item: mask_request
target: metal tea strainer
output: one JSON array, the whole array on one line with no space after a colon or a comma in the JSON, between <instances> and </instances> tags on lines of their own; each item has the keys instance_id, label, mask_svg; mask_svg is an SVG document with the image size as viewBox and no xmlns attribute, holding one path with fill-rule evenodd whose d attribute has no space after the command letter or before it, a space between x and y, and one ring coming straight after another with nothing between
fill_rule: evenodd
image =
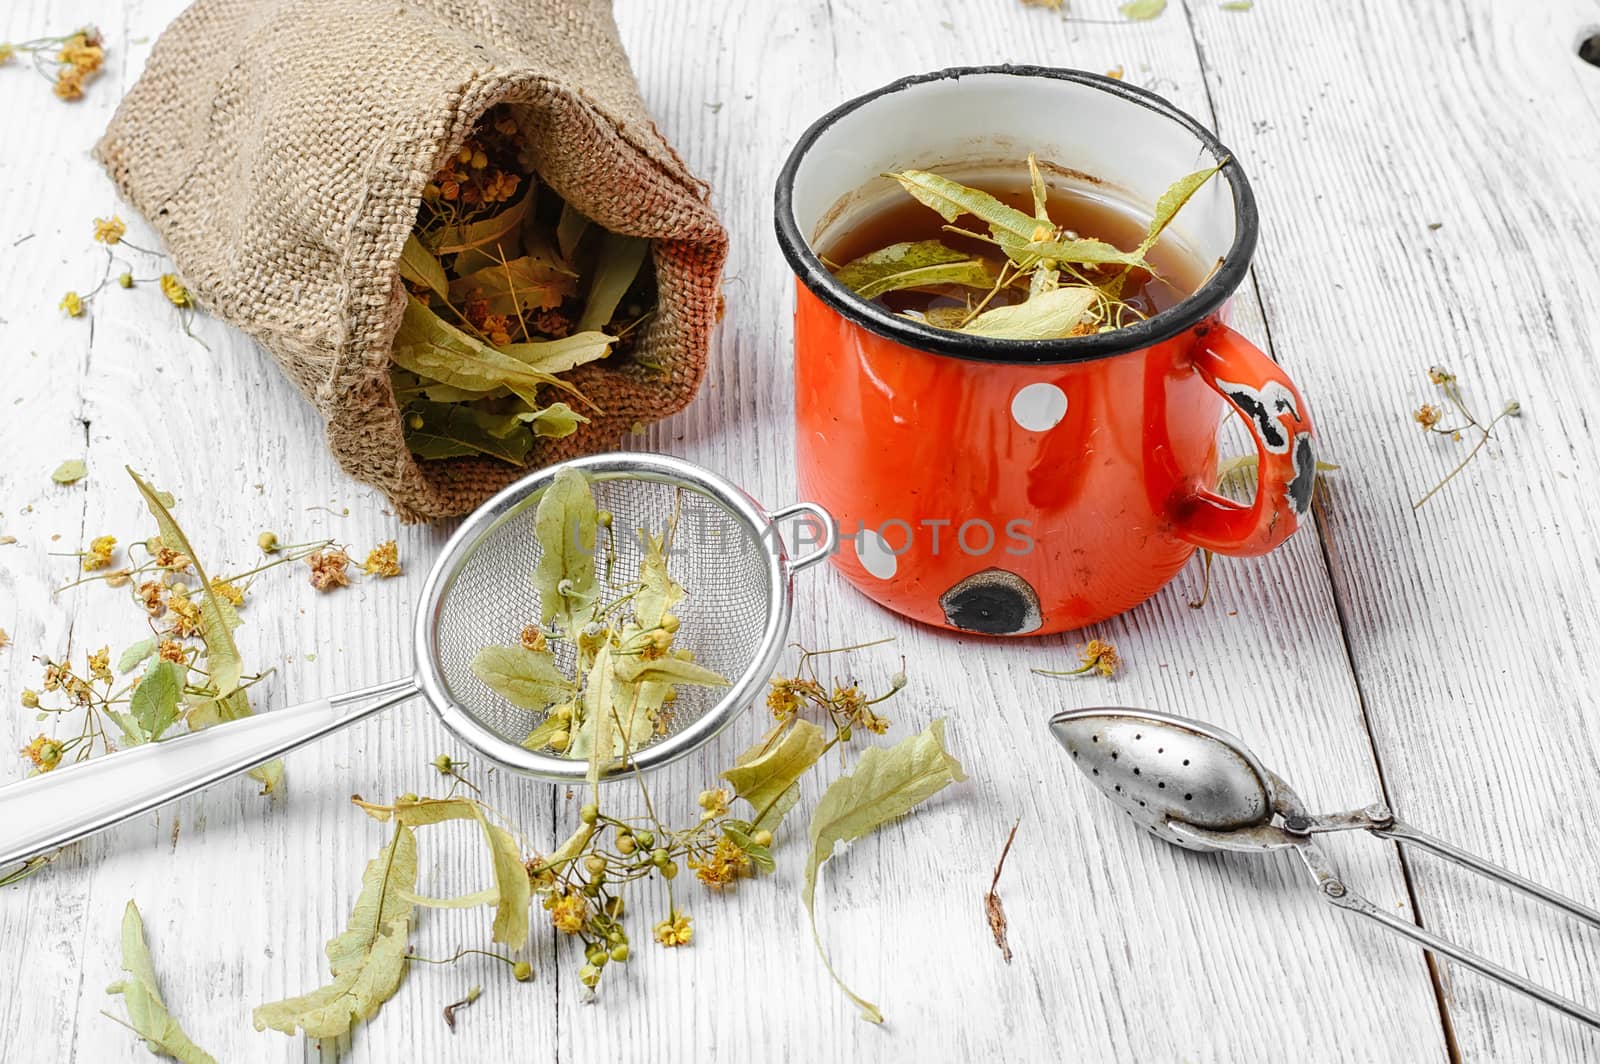
<instances>
[{"instance_id":1,"label":"metal tea strainer","mask_svg":"<svg viewBox=\"0 0 1600 1064\"><path fill-rule=\"evenodd\" d=\"M1201 721L1142 709L1096 708L1056 713L1049 722L1053 734L1089 779L1140 826L1167 842L1190 849L1247 852L1293 849L1305 864L1323 898L1335 906L1367 918L1437 954L1449 958L1598 1029L1600 1015L1513 972L1372 904L1343 883L1314 839L1321 833L1357 829L1421 848L1556 907L1599 928L1599 912L1399 821L1381 801L1355 811L1310 815L1298 795L1232 734Z\"/></svg>"},{"instance_id":2,"label":"metal tea strainer","mask_svg":"<svg viewBox=\"0 0 1600 1064\"><path fill-rule=\"evenodd\" d=\"M206 787L421 693L453 734L486 757L516 772L551 781L582 781L588 763L523 748L522 741L543 716L505 702L471 673L468 662L486 644L515 644L524 627L540 613L532 576L541 551L533 527L540 493L566 467L588 475L598 505L612 514L613 580L624 585L636 577L640 555L638 530L660 535L677 514L669 569L690 594L680 605L675 646L693 650L697 661L732 681L728 688L686 685L679 690L667 734L628 756L629 766L646 771L682 757L712 739L750 703L777 665L792 612L792 574L829 556L837 533L827 511L807 502L768 512L729 481L685 460L630 452L576 459L528 476L500 492L465 520L443 549L423 587L413 629L415 675L294 707L268 712L160 743L135 747L0 788L0 867L52 849ZM821 524L815 551L790 560L775 522L806 513Z\"/></svg>"}]
</instances>

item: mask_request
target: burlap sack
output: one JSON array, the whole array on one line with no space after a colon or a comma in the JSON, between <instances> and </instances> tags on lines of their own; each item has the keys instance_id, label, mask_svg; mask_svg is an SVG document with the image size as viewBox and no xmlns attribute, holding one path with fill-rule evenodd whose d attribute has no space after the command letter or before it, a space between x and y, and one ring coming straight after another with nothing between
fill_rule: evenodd
<instances>
[{"instance_id":1,"label":"burlap sack","mask_svg":"<svg viewBox=\"0 0 1600 1064\"><path fill-rule=\"evenodd\" d=\"M662 368L586 366L570 378L605 412L567 439L541 440L530 458L533 465L611 447L630 426L674 413L688 403L702 377L727 241L699 183L662 138L643 107L606 0L197 0L159 39L141 78L123 101L96 152L128 199L160 232L180 274L205 308L260 340L325 417L330 448L346 472L383 490L407 521L465 513L522 471L486 458L417 463L407 450L389 382L389 350L405 303L396 265L426 182L492 105L511 102L532 141L539 179L587 216L614 232L651 238L661 306L642 337L642 359Z\"/></svg>"}]
</instances>

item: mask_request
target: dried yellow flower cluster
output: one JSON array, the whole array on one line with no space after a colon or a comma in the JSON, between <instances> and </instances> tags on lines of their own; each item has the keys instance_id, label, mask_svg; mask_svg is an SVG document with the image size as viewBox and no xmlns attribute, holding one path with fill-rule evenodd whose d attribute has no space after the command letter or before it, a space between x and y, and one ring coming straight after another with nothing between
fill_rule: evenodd
<instances>
[{"instance_id":1,"label":"dried yellow flower cluster","mask_svg":"<svg viewBox=\"0 0 1600 1064\"><path fill-rule=\"evenodd\" d=\"M364 573L382 578L391 578L400 575L402 570L398 558L398 551L396 541L390 540L380 544L370 552L362 566Z\"/></svg>"},{"instance_id":2,"label":"dried yellow flower cluster","mask_svg":"<svg viewBox=\"0 0 1600 1064\"><path fill-rule=\"evenodd\" d=\"M169 273L163 273L159 280L160 288L168 300L175 306L181 308L193 307L192 298L189 291L177 275Z\"/></svg>"},{"instance_id":3,"label":"dried yellow flower cluster","mask_svg":"<svg viewBox=\"0 0 1600 1064\"><path fill-rule=\"evenodd\" d=\"M306 560L311 569L309 580L317 590L325 592L350 585L348 568L352 563L348 550L343 548L330 548L311 554ZM389 540L381 543L371 550L360 567L366 575L381 579L393 578L402 574L403 570L399 559L397 541ZM276 537L264 532L261 541L263 550L270 553L278 549Z\"/></svg>"},{"instance_id":4,"label":"dried yellow flower cluster","mask_svg":"<svg viewBox=\"0 0 1600 1064\"><path fill-rule=\"evenodd\" d=\"M94 241L108 245L119 244L126 232L126 225L118 216L114 215L110 219L94 218Z\"/></svg>"},{"instance_id":5,"label":"dried yellow flower cluster","mask_svg":"<svg viewBox=\"0 0 1600 1064\"><path fill-rule=\"evenodd\" d=\"M688 916L674 913L654 926L654 940L665 947L675 947L687 945L691 942L693 936L692 921Z\"/></svg>"},{"instance_id":6,"label":"dried yellow flower cluster","mask_svg":"<svg viewBox=\"0 0 1600 1064\"><path fill-rule=\"evenodd\" d=\"M108 568L111 563L117 542L115 537L108 535L103 535L92 540L89 546L89 550L82 555L81 568L86 572Z\"/></svg>"}]
</instances>

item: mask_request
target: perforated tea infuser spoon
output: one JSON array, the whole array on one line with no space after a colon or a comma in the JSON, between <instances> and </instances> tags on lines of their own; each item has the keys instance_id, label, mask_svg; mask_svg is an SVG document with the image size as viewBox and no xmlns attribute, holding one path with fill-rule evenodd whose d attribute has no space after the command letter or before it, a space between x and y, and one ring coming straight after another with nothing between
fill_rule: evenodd
<instances>
[{"instance_id":1,"label":"perforated tea infuser spoon","mask_svg":"<svg viewBox=\"0 0 1600 1064\"><path fill-rule=\"evenodd\" d=\"M1266 768L1239 738L1208 723L1141 709L1097 708L1056 713L1050 720L1051 731L1088 778L1138 824L1165 841L1190 849L1247 852L1293 849L1307 867L1323 898L1337 907L1367 917L1394 932L1598 1029L1600 1015L1476 954L1384 910L1353 892L1338 876L1315 840L1320 833L1357 829L1424 849L1554 906L1600 929L1600 913L1399 821L1381 802L1353 811L1322 815L1308 814L1300 798L1281 778Z\"/></svg>"},{"instance_id":2,"label":"perforated tea infuser spoon","mask_svg":"<svg viewBox=\"0 0 1600 1064\"><path fill-rule=\"evenodd\" d=\"M418 694L425 696L449 732L501 766L548 781L573 782L586 779L587 762L527 749L520 744L543 716L502 700L471 672L469 662L487 644L516 644L524 627L540 613L532 576L541 553L534 522L540 494L565 467L588 475L597 505L613 514L614 572L633 577L640 561L639 530L660 534L677 515L669 568L690 593L679 609L675 646L694 651L697 661L732 681L727 688L685 685L673 705L670 733L629 754L627 767L648 771L698 749L730 724L764 686L781 654L791 614L793 574L829 556L836 541L834 522L821 507L802 502L769 513L731 482L689 462L661 455L630 453L579 458L535 473L504 489L467 518L446 544L423 586L413 625L414 676L285 709L275 710L177 738L124 750L0 788L0 867L37 855L204 788ZM790 560L775 522L807 513L823 525L816 550Z\"/></svg>"}]
</instances>

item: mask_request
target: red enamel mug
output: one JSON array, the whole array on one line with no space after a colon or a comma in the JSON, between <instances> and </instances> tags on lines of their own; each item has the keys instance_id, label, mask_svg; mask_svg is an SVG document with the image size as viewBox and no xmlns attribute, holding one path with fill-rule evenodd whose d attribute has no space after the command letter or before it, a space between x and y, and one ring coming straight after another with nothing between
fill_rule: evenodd
<instances>
[{"instance_id":1,"label":"red enamel mug","mask_svg":"<svg viewBox=\"0 0 1600 1064\"><path fill-rule=\"evenodd\" d=\"M1154 94L1096 74L1060 69L1006 66L952 69L904 79L839 106L805 131L781 171L775 196L778 239L797 277L795 372L800 494L828 508L839 525L838 569L870 598L907 617L948 628L1000 636L1071 630L1131 609L1169 582L1198 547L1229 555L1261 555L1291 536L1310 505L1315 468L1310 411L1294 385L1274 361L1223 323L1229 298L1247 275L1259 224L1251 188L1232 154L1197 121ZM1213 270L1194 293L1160 313L1117 331L1055 340L1000 340L936 329L861 300L834 279L815 251L902 192L883 174L911 168L952 171L996 160L1018 161L1029 152L1092 179L1097 194L1117 197L1147 216L1168 183L1214 162L1227 162L1179 213L1167 233ZM1260 467L1255 498L1242 504L1217 493L1218 431L1228 405L1241 416L1255 438Z\"/></svg>"}]
</instances>

